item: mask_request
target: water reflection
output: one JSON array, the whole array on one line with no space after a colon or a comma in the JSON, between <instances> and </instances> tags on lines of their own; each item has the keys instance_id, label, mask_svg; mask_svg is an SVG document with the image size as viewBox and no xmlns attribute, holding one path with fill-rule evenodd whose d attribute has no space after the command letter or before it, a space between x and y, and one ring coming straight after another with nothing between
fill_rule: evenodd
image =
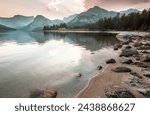
<instances>
[{"instance_id":1,"label":"water reflection","mask_svg":"<svg viewBox=\"0 0 150 115\"><path fill-rule=\"evenodd\" d=\"M90 33L52 33L34 32L16 31L5 33L6 34L0 34L0 88L1 86L0 93L0 97L28 97L29 93L31 89L39 88L43 88L49 85L55 87L58 91L58 97L71 97L81 90L86 84L89 78L100 71L95 70L98 65L105 66L105 60L110 57L115 57L117 53L113 51L111 47L117 40L114 34L104 34L100 33L94 34ZM82 78L75 77L78 73L82 73Z\"/></svg>"}]
</instances>

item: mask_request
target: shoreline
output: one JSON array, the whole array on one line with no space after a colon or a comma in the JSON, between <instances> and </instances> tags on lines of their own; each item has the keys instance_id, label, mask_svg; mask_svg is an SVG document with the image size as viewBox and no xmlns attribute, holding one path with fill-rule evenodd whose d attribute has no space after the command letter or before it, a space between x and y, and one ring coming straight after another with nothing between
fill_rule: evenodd
<instances>
[{"instance_id":1,"label":"shoreline","mask_svg":"<svg viewBox=\"0 0 150 115\"><path fill-rule=\"evenodd\" d=\"M150 79L149 79L142 75L145 73L149 73L150 72L141 71L141 67L137 67L136 65L130 64L122 64L122 60L126 59L124 58L126 57L119 57L120 52L121 54L121 49L119 49L118 56L115 60L116 60L116 63L114 64L110 64L104 68L102 72L101 73L90 78L87 84L84 89L83 89L74 97L77 98L107 98L109 93L109 95L111 95L118 90L123 89L125 89L130 92L134 95L134 97L138 98L142 98L146 97L143 92L146 91L150 91ZM120 66L121 66L129 68L133 71L132 72L136 73L137 74L133 75L130 73L129 72L125 73L118 73L111 70L113 69ZM139 81L143 81L143 85L135 86L131 86L130 82L132 79L136 79L136 77ZM123 49L127 46L129 45L132 46L136 51L136 49L133 44L135 43L136 40L134 40L134 42L124 45L123 46L122 50ZM129 58L135 61L136 61L133 56ZM138 79L139 75L142 78ZM133 38L136 37L138 36L133 36Z\"/></svg>"}]
</instances>

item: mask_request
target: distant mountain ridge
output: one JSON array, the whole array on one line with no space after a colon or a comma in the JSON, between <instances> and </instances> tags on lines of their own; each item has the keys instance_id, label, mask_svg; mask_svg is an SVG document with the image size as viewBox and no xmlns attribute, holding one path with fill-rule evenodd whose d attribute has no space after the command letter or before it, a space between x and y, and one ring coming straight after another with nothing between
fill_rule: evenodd
<instances>
[{"instance_id":1,"label":"distant mountain ridge","mask_svg":"<svg viewBox=\"0 0 150 115\"><path fill-rule=\"evenodd\" d=\"M127 15L134 12L140 12L136 9L129 9L124 11L118 12L113 11L109 11L105 9L101 8L97 6L96 6L92 8L91 8L88 10L77 15L74 19L67 23L68 26L73 27L78 27L89 24L94 23L101 19L113 17L117 16L119 14L120 16L124 14Z\"/></svg>"},{"instance_id":2,"label":"distant mountain ridge","mask_svg":"<svg viewBox=\"0 0 150 115\"><path fill-rule=\"evenodd\" d=\"M14 17L6 18L1 18L0 16L0 24L10 28L19 29L23 27L28 25L33 22L34 18L33 16L29 16L15 15Z\"/></svg>"},{"instance_id":3,"label":"distant mountain ridge","mask_svg":"<svg viewBox=\"0 0 150 115\"><path fill-rule=\"evenodd\" d=\"M88 10L79 14L75 14L67 17L64 17L63 20L55 19L57 20L51 20L41 15L37 15L36 17L31 16L27 16L17 15L13 17L8 18L4 18L0 17L0 28L1 30L5 28L5 30L9 30L13 29L20 30L25 30L32 31L41 30L45 27L43 26L49 26L58 25L62 23L66 23L68 27L79 27L83 25L94 23L101 19L105 18L114 17L119 13L114 11L109 11L105 9L101 8L97 6L93 7ZM127 15L133 12L139 12L138 10L134 9L127 9L129 10L119 12L121 16L122 15L124 14Z\"/></svg>"}]
</instances>

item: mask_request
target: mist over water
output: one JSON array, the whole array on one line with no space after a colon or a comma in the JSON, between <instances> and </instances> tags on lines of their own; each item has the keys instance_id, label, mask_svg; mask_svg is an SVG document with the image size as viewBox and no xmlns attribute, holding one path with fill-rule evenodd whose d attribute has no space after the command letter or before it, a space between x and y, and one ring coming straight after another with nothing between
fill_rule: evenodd
<instances>
[{"instance_id":1,"label":"mist over water","mask_svg":"<svg viewBox=\"0 0 150 115\"><path fill-rule=\"evenodd\" d=\"M85 87L89 79L94 75L101 72L96 69L99 65L106 67L105 60L112 57L116 57L117 54L114 50L113 52L112 45L119 41L115 38L115 34L105 33L51 33L35 32L15 31L5 33L0 33L0 97L28 97L31 90L39 88L44 88L48 86L54 87L58 92L58 97L72 97L78 93L82 89ZM78 73L82 73L82 77L77 77Z\"/></svg>"}]
</instances>

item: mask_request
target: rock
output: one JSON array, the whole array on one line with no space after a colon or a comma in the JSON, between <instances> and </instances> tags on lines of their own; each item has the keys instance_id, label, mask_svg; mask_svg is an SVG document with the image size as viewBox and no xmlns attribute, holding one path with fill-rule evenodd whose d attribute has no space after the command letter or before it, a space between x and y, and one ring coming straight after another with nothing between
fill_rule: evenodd
<instances>
[{"instance_id":1,"label":"rock","mask_svg":"<svg viewBox=\"0 0 150 115\"><path fill-rule=\"evenodd\" d=\"M138 47L143 45L143 43L138 41L134 43L134 47Z\"/></svg>"},{"instance_id":2,"label":"rock","mask_svg":"<svg viewBox=\"0 0 150 115\"><path fill-rule=\"evenodd\" d=\"M145 44L144 42L144 46L150 46L150 42L146 42Z\"/></svg>"},{"instance_id":3,"label":"rock","mask_svg":"<svg viewBox=\"0 0 150 115\"><path fill-rule=\"evenodd\" d=\"M106 61L107 64L111 64L116 63L115 59L112 58L107 60Z\"/></svg>"},{"instance_id":4,"label":"rock","mask_svg":"<svg viewBox=\"0 0 150 115\"><path fill-rule=\"evenodd\" d=\"M102 66L98 66L97 69L100 70L102 69Z\"/></svg>"},{"instance_id":5,"label":"rock","mask_svg":"<svg viewBox=\"0 0 150 115\"><path fill-rule=\"evenodd\" d=\"M124 48L128 49L131 49L132 47L129 45Z\"/></svg>"},{"instance_id":6,"label":"rock","mask_svg":"<svg viewBox=\"0 0 150 115\"><path fill-rule=\"evenodd\" d=\"M135 77L129 80L129 85L133 87L141 87L142 85L142 87L146 85L147 85L143 80L137 77Z\"/></svg>"},{"instance_id":7,"label":"rock","mask_svg":"<svg viewBox=\"0 0 150 115\"><path fill-rule=\"evenodd\" d=\"M114 45L114 50L119 50L117 49L122 48L122 44L120 43L118 43Z\"/></svg>"},{"instance_id":8,"label":"rock","mask_svg":"<svg viewBox=\"0 0 150 115\"><path fill-rule=\"evenodd\" d=\"M123 45L128 45L130 42L130 40L122 42Z\"/></svg>"},{"instance_id":9,"label":"rock","mask_svg":"<svg viewBox=\"0 0 150 115\"><path fill-rule=\"evenodd\" d=\"M30 96L28 97L33 98L55 98L57 95L57 91L52 88L48 87L50 88L46 88L41 90L42 89L37 89L33 90L30 92Z\"/></svg>"},{"instance_id":10,"label":"rock","mask_svg":"<svg viewBox=\"0 0 150 115\"><path fill-rule=\"evenodd\" d=\"M138 91L145 96L145 97L150 98L150 88L142 88L144 89L140 88L142 89L137 89L137 91Z\"/></svg>"},{"instance_id":11,"label":"rock","mask_svg":"<svg viewBox=\"0 0 150 115\"><path fill-rule=\"evenodd\" d=\"M126 67L118 67L112 70L112 71L120 73L127 72L131 72L131 69Z\"/></svg>"},{"instance_id":12,"label":"rock","mask_svg":"<svg viewBox=\"0 0 150 115\"><path fill-rule=\"evenodd\" d=\"M143 55L140 57L140 61L145 62L150 62L150 55L145 55L147 54Z\"/></svg>"},{"instance_id":13,"label":"rock","mask_svg":"<svg viewBox=\"0 0 150 115\"><path fill-rule=\"evenodd\" d=\"M43 90L42 98L56 98L57 94L57 91L51 88L47 88Z\"/></svg>"},{"instance_id":14,"label":"rock","mask_svg":"<svg viewBox=\"0 0 150 115\"><path fill-rule=\"evenodd\" d=\"M130 74L134 76L140 78L138 79L142 79L142 75L141 77L138 73L131 71Z\"/></svg>"},{"instance_id":15,"label":"rock","mask_svg":"<svg viewBox=\"0 0 150 115\"><path fill-rule=\"evenodd\" d=\"M127 49L123 49L121 54L120 55L121 58L123 56L128 57L132 56L137 55L135 56L139 55L138 51L137 50Z\"/></svg>"},{"instance_id":16,"label":"rock","mask_svg":"<svg viewBox=\"0 0 150 115\"><path fill-rule=\"evenodd\" d=\"M138 56L135 58L138 62L140 59L140 57Z\"/></svg>"},{"instance_id":17,"label":"rock","mask_svg":"<svg viewBox=\"0 0 150 115\"><path fill-rule=\"evenodd\" d=\"M136 49L140 50L150 50L150 46L141 46Z\"/></svg>"},{"instance_id":18,"label":"rock","mask_svg":"<svg viewBox=\"0 0 150 115\"><path fill-rule=\"evenodd\" d=\"M148 54L150 54L150 52L145 50L143 51L141 51L141 53Z\"/></svg>"},{"instance_id":19,"label":"rock","mask_svg":"<svg viewBox=\"0 0 150 115\"><path fill-rule=\"evenodd\" d=\"M125 89L118 89L118 90L110 92L107 92L105 95L109 98L135 98L135 96L129 91Z\"/></svg>"},{"instance_id":20,"label":"rock","mask_svg":"<svg viewBox=\"0 0 150 115\"><path fill-rule=\"evenodd\" d=\"M126 59L121 63L126 64L132 64L134 62L130 59Z\"/></svg>"},{"instance_id":21,"label":"rock","mask_svg":"<svg viewBox=\"0 0 150 115\"><path fill-rule=\"evenodd\" d=\"M150 78L150 74L144 74L145 77Z\"/></svg>"},{"instance_id":22,"label":"rock","mask_svg":"<svg viewBox=\"0 0 150 115\"><path fill-rule=\"evenodd\" d=\"M133 64L137 66L138 67L149 68L149 65L145 64L147 63L141 62L134 62Z\"/></svg>"},{"instance_id":23,"label":"rock","mask_svg":"<svg viewBox=\"0 0 150 115\"><path fill-rule=\"evenodd\" d=\"M83 75L80 73L79 72L77 76L76 74L76 77L81 77Z\"/></svg>"},{"instance_id":24,"label":"rock","mask_svg":"<svg viewBox=\"0 0 150 115\"><path fill-rule=\"evenodd\" d=\"M43 92L43 91L39 89L35 89L35 90L30 91L30 96L28 97L33 98L37 98L41 96Z\"/></svg>"}]
</instances>

